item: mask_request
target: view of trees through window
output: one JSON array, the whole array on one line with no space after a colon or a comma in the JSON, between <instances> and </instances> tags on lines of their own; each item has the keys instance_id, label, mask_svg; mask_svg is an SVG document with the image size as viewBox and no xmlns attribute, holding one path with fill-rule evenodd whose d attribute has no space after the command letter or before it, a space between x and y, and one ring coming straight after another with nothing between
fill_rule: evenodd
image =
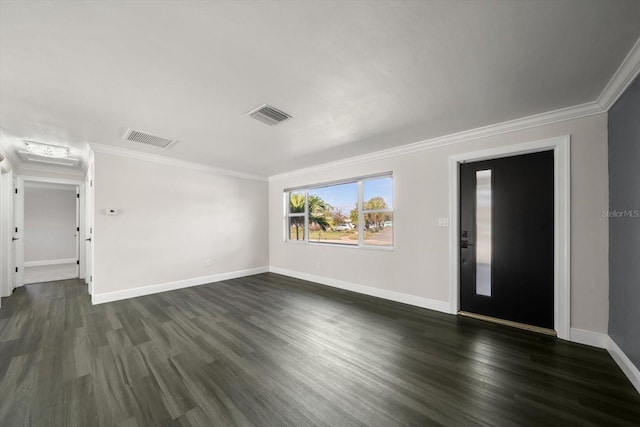
<instances>
[{"instance_id":1,"label":"view of trees through window","mask_svg":"<svg viewBox=\"0 0 640 427\"><path fill-rule=\"evenodd\" d=\"M317 199L315 211L309 211L309 241L325 243L333 243L359 245L359 237L358 230L353 221L348 215L351 207L357 205L358 197L358 186L357 182L343 184L311 189L309 190L309 200Z\"/></svg>"},{"instance_id":2,"label":"view of trees through window","mask_svg":"<svg viewBox=\"0 0 640 427\"><path fill-rule=\"evenodd\" d=\"M308 235L308 242L353 245L393 246L393 202L392 191L393 183L390 175L337 184L290 191L288 195L289 205L287 219L289 240L305 241ZM309 215L305 225L305 214Z\"/></svg>"},{"instance_id":3,"label":"view of trees through window","mask_svg":"<svg viewBox=\"0 0 640 427\"><path fill-rule=\"evenodd\" d=\"M365 233L364 236L364 244L369 245L391 246L393 243L393 222L392 189L392 181L391 177L383 177L363 181L363 216Z\"/></svg>"},{"instance_id":4,"label":"view of trees through window","mask_svg":"<svg viewBox=\"0 0 640 427\"><path fill-rule=\"evenodd\" d=\"M288 240L305 240L305 211L306 197L304 192L291 192L289 195L289 212L288 217L289 233Z\"/></svg>"}]
</instances>

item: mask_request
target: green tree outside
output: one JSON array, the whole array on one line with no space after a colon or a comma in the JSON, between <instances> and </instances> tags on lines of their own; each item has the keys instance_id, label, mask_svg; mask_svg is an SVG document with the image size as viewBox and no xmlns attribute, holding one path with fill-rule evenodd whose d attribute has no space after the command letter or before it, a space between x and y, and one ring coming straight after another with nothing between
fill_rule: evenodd
<instances>
[{"instance_id":1,"label":"green tree outside","mask_svg":"<svg viewBox=\"0 0 640 427\"><path fill-rule=\"evenodd\" d=\"M316 224L324 231L331 226L332 220L331 216L333 209L331 205L327 203L320 197L316 195L308 195L309 211L309 224ZM305 195L301 193L291 193L289 197L289 205L290 213L305 213ZM304 217L299 216L295 217L290 217L290 226L295 228L296 236L296 240L300 240L300 228L304 234Z\"/></svg>"}]
</instances>

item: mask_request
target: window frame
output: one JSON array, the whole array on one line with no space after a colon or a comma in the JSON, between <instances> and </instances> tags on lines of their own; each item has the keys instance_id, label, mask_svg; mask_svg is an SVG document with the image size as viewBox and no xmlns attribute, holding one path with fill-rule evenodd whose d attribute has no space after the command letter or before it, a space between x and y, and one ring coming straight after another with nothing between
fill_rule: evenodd
<instances>
[{"instance_id":1,"label":"window frame","mask_svg":"<svg viewBox=\"0 0 640 427\"><path fill-rule=\"evenodd\" d=\"M358 248L388 251L393 251L395 247L395 222L390 245L373 245L365 243L365 231L364 220L365 214L380 213L390 213L394 218L396 209L395 198L395 182L392 171L346 179L315 184L299 187L286 188L283 190L284 200L284 242L287 243L305 244L346 248ZM358 210L358 244L328 243L309 241L309 207L308 200L310 191L315 189L353 183L357 183L357 201L356 205ZM364 210L364 183L368 180L380 179L381 178L391 178L391 208L376 209ZM303 216L304 214L304 239L300 240L290 239L290 218ZM304 200L305 208L304 213L290 213L290 198L292 193L299 193L304 194Z\"/></svg>"},{"instance_id":2,"label":"window frame","mask_svg":"<svg viewBox=\"0 0 640 427\"><path fill-rule=\"evenodd\" d=\"M286 242L308 243L308 189L294 190L284 191L284 206L285 218L284 237ZM290 217L303 217L303 230L304 238L300 240L290 238ZM300 213L292 213L290 210L290 198L292 193L300 193L304 195L304 212Z\"/></svg>"}]
</instances>

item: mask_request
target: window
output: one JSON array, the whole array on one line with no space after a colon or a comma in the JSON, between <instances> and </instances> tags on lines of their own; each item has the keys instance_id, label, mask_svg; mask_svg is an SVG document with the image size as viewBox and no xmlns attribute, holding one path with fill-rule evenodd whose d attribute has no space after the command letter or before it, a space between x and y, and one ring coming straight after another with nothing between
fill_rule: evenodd
<instances>
[{"instance_id":1,"label":"window","mask_svg":"<svg viewBox=\"0 0 640 427\"><path fill-rule=\"evenodd\" d=\"M311 243L344 245L357 247L364 246L393 247L393 179L390 174L387 174L289 190L285 191L287 240L292 241L303 241Z\"/></svg>"},{"instance_id":2,"label":"window","mask_svg":"<svg viewBox=\"0 0 640 427\"><path fill-rule=\"evenodd\" d=\"M364 226L364 245L389 246L393 246L393 215L392 192L392 178L388 176L374 179L368 179L363 181L363 203L362 207Z\"/></svg>"},{"instance_id":3,"label":"window","mask_svg":"<svg viewBox=\"0 0 640 427\"><path fill-rule=\"evenodd\" d=\"M288 240L305 240L305 236L306 196L306 192L290 192L288 196L288 204L289 208L288 215L288 229L289 231Z\"/></svg>"},{"instance_id":4,"label":"window","mask_svg":"<svg viewBox=\"0 0 640 427\"><path fill-rule=\"evenodd\" d=\"M309 215L309 241L319 243L330 243L354 245L359 245L359 233L350 215L351 209L358 204L358 182L340 184L309 189L308 194L308 200L310 208ZM355 220L357 225L357 214Z\"/></svg>"}]
</instances>

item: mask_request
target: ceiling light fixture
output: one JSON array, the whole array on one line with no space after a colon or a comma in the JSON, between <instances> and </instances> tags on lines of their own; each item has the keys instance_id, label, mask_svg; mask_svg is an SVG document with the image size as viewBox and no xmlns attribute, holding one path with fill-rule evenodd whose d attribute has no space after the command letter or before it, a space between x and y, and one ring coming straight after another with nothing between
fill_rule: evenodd
<instances>
[{"instance_id":1,"label":"ceiling light fixture","mask_svg":"<svg viewBox=\"0 0 640 427\"><path fill-rule=\"evenodd\" d=\"M70 153L69 147L60 146L40 143L32 141L24 141L26 145L27 151L35 155L52 158L65 159L69 157Z\"/></svg>"}]
</instances>

